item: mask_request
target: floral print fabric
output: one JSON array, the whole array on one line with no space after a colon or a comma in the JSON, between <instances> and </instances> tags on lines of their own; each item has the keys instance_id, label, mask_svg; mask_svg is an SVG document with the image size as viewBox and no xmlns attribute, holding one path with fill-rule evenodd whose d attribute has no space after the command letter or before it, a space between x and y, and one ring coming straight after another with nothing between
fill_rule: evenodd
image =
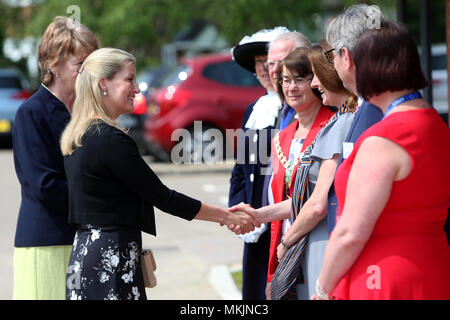
<instances>
[{"instance_id":1,"label":"floral print fabric","mask_svg":"<svg viewBox=\"0 0 450 320\"><path fill-rule=\"evenodd\" d=\"M145 289L143 279L140 259L141 249L141 234L139 230L121 227L101 227L88 225L78 227L74 240L72 253L69 263L67 275L66 299L71 300L146 300Z\"/></svg>"}]
</instances>

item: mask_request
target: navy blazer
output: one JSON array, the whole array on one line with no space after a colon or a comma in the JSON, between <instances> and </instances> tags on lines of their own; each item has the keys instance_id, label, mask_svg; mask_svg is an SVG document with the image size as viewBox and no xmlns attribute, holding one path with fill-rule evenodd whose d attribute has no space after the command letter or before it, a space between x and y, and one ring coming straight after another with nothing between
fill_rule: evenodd
<instances>
[{"instance_id":1,"label":"navy blazer","mask_svg":"<svg viewBox=\"0 0 450 320\"><path fill-rule=\"evenodd\" d=\"M265 175L263 169L266 168L271 154L271 142L274 126L269 126L260 130L256 130L245 128L245 126L256 102L256 100L246 108L243 118L241 128L243 132L239 139L238 149L237 162L232 171L232 175L230 181L230 188L228 205L231 207L241 202L249 204L254 208L261 208L264 179ZM244 157L241 157L244 163L239 163L239 153L244 151ZM260 158L260 151L263 155L263 159ZM261 149L262 146L265 150Z\"/></svg>"},{"instance_id":2,"label":"navy blazer","mask_svg":"<svg viewBox=\"0 0 450 320\"><path fill-rule=\"evenodd\" d=\"M381 120L383 116L383 112L377 106L373 105L364 100L355 116L345 141L355 143L360 136L363 132L374 124ZM328 194L328 216L327 214L329 233L331 233L335 226L336 222L337 199L334 187L334 181ZM343 153L341 152L337 168L339 167L343 160Z\"/></svg>"},{"instance_id":3,"label":"navy blazer","mask_svg":"<svg viewBox=\"0 0 450 320\"><path fill-rule=\"evenodd\" d=\"M16 114L13 131L13 147L15 170L21 186L21 200L15 236L15 247L47 246L60 245L69 245L73 243L75 228L68 223L68 190L62 154L60 150L59 140L63 130L70 119L70 113L64 104L42 85L37 92L20 106Z\"/></svg>"}]
</instances>

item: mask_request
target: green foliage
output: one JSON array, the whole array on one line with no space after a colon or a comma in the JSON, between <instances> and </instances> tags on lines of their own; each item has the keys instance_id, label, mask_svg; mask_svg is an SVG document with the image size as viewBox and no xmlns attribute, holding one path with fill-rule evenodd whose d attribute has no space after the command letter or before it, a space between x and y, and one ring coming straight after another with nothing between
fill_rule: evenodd
<instances>
[{"instance_id":1,"label":"green foliage","mask_svg":"<svg viewBox=\"0 0 450 320\"><path fill-rule=\"evenodd\" d=\"M231 273L231 275L233 279L235 284L239 291L242 291L242 282L243 280L242 275L242 271L240 270L241 271L236 271Z\"/></svg>"},{"instance_id":2,"label":"green foliage","mask_svg":"<svg viewBox=\"0 0 450 320\"><path fill-rule=\"evenodd\" d=\"M21 37L29 35L40 37L56 15L72 16L66 9L72 5L77 5L80 9L81 22L91 29L99 38L102 46L118 47L132 52L137 57L138 67L155 65L159 63L161 45L172 42L175 35L186 27L193 20L201 20L214 23L232 47L245 35L251 34L261 29L285 26L291 29L301 31L313 41L318 41L323 37L328 18L341 12L343 8L358 2L379 5L384 13L389 12L388 18L395 19L396 1L388 0L359 1L349 0L181 0L41 0L31 7L31 12L25 14L22 9L5 7L0 0L1 15L0 24L0 42L6 29L9 30L9 36ZM417 1L407 1L411 14L409 22L411 31L418 30L419 23ZM438 26L445 25L445 2L442 0L433 2L433 16L439 14ZM444 33L443 40L436 40L441 35L433 29L433 41L445 41L445 28L441 29Z\"/></svg>"}]
</instances>

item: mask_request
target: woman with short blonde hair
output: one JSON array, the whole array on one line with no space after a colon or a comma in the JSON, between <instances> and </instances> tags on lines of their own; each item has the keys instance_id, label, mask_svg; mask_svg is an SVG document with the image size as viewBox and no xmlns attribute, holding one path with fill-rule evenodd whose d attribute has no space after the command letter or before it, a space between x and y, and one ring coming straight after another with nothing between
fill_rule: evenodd
<instances>
[{"instance_id":1,"label":"woman with short blonde hair","mask_svg":"<svg viewBox=\"0 0 450 320\"><path fill-rule=\"evenodd\" d=\"M59 142L63 130L70 119L72 107L75 97L75 81L82 63L87 55L98 48L98 41L92 32L85 26L67 17L59 16L47 27L40 45L38 55L41 72L42 84L36 93L21 105L16 114L13 130L13 147L15 168L21 187L21 199L14 244L14 299L64 299L65 293L67 265L71 250L75 229L68 224L68 189Z\"/></svg>"}]
</instances>

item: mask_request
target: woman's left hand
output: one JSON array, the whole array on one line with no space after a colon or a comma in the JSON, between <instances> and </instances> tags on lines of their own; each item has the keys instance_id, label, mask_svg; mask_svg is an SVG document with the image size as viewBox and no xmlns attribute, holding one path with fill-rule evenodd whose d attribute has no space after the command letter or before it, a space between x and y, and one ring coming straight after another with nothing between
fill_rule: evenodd
<instances>
[{"instance_id":1,"label":"woman's left hand","mask_svg":"<svg viewBox=\"0 0 450 320\"><path fill-rule=\"evenodd\" d=\"M277 253L278 263L283 258L287 251L287 249L280 243L277 248Z\"/></svg>"}]
</instances>

